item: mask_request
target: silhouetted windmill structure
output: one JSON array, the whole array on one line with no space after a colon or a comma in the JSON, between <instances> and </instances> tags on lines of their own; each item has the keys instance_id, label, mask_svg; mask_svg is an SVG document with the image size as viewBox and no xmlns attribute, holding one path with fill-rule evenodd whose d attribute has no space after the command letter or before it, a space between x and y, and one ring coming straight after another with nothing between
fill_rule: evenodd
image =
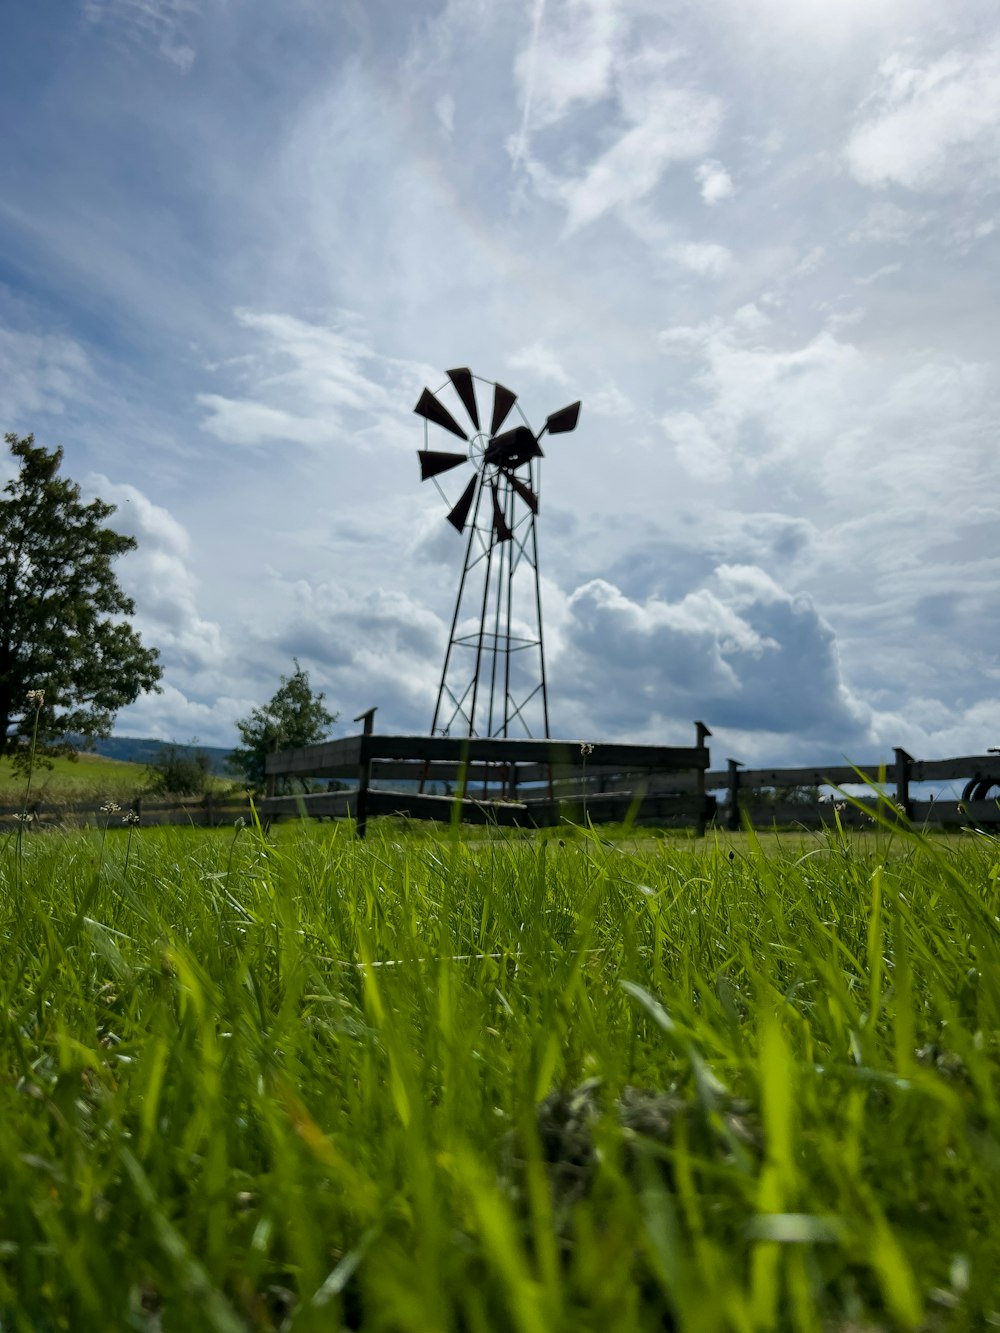
<instances>
[{"instance_id":1,"label":"silhouetted windmill structure","mask_svg":"<svg viewBox=\"0 0 1000 1333\"><path fill-rule=\"evenodd\" d=\"M536 437L510 389L473 375L467 367L447 371L448 381L435 392L424 389L414 411L424 419L424 447L419 453L422 480L432 480L450 507L447 520L459 533L468 532L464 560L430 734L506 737L521 729L527 736L550 738L539 576L537 530L542 435L573 431L582 405L578 401L550 415ZM473 469L455 503L449 500L439 478L453 470ZM467 445L462 453L437 447L448 442L442 431L457 437ZM479 399L491 403L488 430L480 416ZM467 418L472 429L465 429L456 417ZM508 425L515 410L520 423Z\"/></svg>"}]
</instances>

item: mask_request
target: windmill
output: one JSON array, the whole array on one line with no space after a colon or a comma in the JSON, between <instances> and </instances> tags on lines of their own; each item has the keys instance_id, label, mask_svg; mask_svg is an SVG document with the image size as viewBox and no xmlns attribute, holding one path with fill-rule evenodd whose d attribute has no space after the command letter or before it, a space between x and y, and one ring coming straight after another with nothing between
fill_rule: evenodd
<instances>
[{"instance_id":1,"label":"windmill","mask_svg":"<svg viewBox=\"0 0 1000 1333\"><path fill-rule=\"evenodd\" d=\"M424 389L414 410L424 421L424 447L418 451L422 481L432 480L450 508L446 519L459 532L469 534L430 734L508 737L513 731L549 738L549 725L536 528L542 436L572 431L577 425L581 403L576 402L550 415L536 437L510 389L474 376L467 367L447 371L448 381L435 392ZM439 478L450 473L464 483L456 501L449 498ZM465 442L464 452L441 448L449 434ZM479 411L479 399L491 402L488 428ZM461 425L455 415L469 419L470 430ZM515 409L519 424L508 425ZM453 401L453 411L441 395Z\"/></svg>"}]
</instances>

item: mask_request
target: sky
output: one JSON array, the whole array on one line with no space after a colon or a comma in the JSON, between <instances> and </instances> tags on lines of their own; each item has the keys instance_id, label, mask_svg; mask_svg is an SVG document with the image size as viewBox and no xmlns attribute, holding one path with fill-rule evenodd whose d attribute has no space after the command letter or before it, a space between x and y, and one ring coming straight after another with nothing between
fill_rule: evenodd
<instances>
[{"instance_id":1,"label":"sky","mask_svg":"<svg viewBox=\"0 0 1000 1333\"><path fill-rule=\"evenodd\" d=\"M538 529L552 734L690 745L695 718L712 728L712 759L765 763L871 762L902 745L919 759L981 752L1000 741L1000 439L1000 9L990 0L504 0L5 0L0 10L0 413L4 429L65 450L64 472L118 508L113 523L139 542L118 568L144 642L160 649L164 687L119 713L116 733L229 746L237 719L268 700L297 658L349 734L354 716L375 705L379 731L429 732L464 549L433 484L419 482L417 396L458 365L513 388L530 423L580 398L578 430L545 441Z\"/></svg>"}]
</instances>

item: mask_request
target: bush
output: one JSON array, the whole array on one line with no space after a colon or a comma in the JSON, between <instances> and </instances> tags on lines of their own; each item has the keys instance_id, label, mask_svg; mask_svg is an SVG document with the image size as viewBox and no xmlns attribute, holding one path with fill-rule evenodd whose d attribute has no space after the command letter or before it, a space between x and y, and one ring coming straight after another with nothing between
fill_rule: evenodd
<instances>
[{"instance_id":1,"label":"bush","mask_svg":"<svg viewBox=\"0 0 1000 1333\"><path fill-rule=\"evenodd\" d=\"M164 747L149 766L151 789L154 793L186 796L203 795L207 788L211 767L210 758L203 751L170 745Z\"/></svg>"}]
</instances>

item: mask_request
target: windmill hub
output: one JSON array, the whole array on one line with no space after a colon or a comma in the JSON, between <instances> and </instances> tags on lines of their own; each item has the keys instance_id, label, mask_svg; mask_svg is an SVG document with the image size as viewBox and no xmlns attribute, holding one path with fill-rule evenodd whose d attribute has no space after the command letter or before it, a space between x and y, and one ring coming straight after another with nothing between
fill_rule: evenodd
<instances>
[{"instance_id":1,"label":"windmill hub","mask_svg":"<svg viewBox=\"0 0 1000 1333\"><path fill-rule=\"evenodd\" d=\"M485 458L491 441L490 435L483 431L478 431L470 437L469 460L478 470L484 465Z\"/></svg>"},{"instance_id":2,"label":"windmill hub","mask_svg":"<svg viewBox=\"0 0 1000 1333\"><path fill-rule=\"evenodd\" d=\"M506 471L513 472L533 459L542 456L542 452L531 430L526 426L520 426L493 438L489 443L484 460Z\"/></svg>"},{"instance_id":3,"label":"windmill hub","mask_svg":"<svg viewBox=\"0 0 1000 1333\"><path fill-rule=\"evenodd\" d=\"M446 518L459 533L468 532L465 558L432 728L433 733L506 736L515 723L532 737L530 718L541 713L535 734L549 735L536 529L541 435L574 431L580 413L579 401L551 414L536 437L512 392L503 385L477 381L493 391L489 431L480 417L474 376L467 367L447 371L449 384L434 393L425 388L413 410L424 419L424 448L418 452L422 480L431 480L443 492L438 477L464 466L466 482ZM450 387L472 430L465 428L438 395ZM457 437L465 444L467 453L438 447L449 442L442 431ZM471 674L460 664L463 649L475 652ZM516 406L521 423L502 430ZM472 615L478 616L478 631L470 633L467 627ZM525 663L532 655L534 651L537 674Z\"/></svg>"}]
</instances>

